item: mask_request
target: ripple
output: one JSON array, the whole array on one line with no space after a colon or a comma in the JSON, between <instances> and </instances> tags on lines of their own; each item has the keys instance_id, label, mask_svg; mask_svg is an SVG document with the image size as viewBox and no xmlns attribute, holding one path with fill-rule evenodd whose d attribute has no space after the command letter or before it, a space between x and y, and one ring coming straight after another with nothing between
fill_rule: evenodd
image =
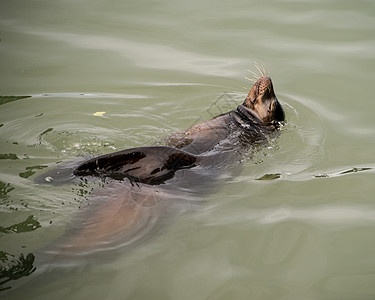
<instances>
[{"instance_id":1,"label":"ripple","mask_svg":"<svg viewBox=\"0 0 375 300\"><path fill-rule=\"evenodd\" d=\"M244 174L235 179L235 181L247 181L257 179L259 182L280 179L287 180L311 180L311 169L324 158L324 147L325 135L324 122L321 115L315 112L312 108L315 104L314 100L302 99L297 96L284 97L283 105L286 112L286 124L282 127L280 135L275 139L270 141L268 145L257 150L246 161L246 168Z\"/></svg>"},{"instance_id":2,"label":"ripple","mask_svg":"<svg viewBox=\"0 0 375 300\"><path fill-rule=\"evenodd\" d=\"M374 172L375 167L373 166L371 167L365 166L361 167L355 167L344 170L327 173L320 174L316 175L313 176L316 178L323 178L338 177L346 175L349 175L360 172Z\"/></svg>"},{"instance_id":3,"label":"ripple","mask_svg":"<svg viewBox=\"0 0 375 300\"><path fill-rule=\"evenodd\" d=\"M220 220L214 219L209 215L205 215L205 218L209 218L205 222L205 226L227 226L229 225L242 227L245 224L253 223L261 225L266 225L293 221L297 221L322 226L328 223L330 224L343 225L354 224L358 226L362 224L375 223L375 210L366 206L345 206L323 205L319 206L315 205L311 205L303 208L291 207L286 206L277 208L263 209L247 209L236 210L232 212L228 211Z\"/></svg>"},{"instance_id":4,"label":"ripple","mask_svg":"<svg viewBox=\"0 0 375 300\"><path fill-rule=\"evenodd\" d=\"M112 98L117 99L115 98L134 99L142 99L149 98L148 96L142 95L119 94L111 93L79 93L67 92L65 93L48 93L36 94L32 94L29 96L36 98Z\"/></svg>"},{"instance_id":5,"label":"ripple","mask_svg":"<svg viewBox=\"0 0 375 300\"><path fill-rule=\"evenodd\" d=\"M233 71L228 67L241 63L240 59L221 57L185 51L166 45L137 42L128 39L112 37L101 35L93 35L65 32L49 31L45 29L32 29L28 27L3 20L2 24L19 32L23 32L50 40L63 42L75 48L106 51L116 53L133 62L136 66L150 69L165 70L181 71L204 75L229 76L241 76L238 72Z\"/></svg>"}]
</instances>

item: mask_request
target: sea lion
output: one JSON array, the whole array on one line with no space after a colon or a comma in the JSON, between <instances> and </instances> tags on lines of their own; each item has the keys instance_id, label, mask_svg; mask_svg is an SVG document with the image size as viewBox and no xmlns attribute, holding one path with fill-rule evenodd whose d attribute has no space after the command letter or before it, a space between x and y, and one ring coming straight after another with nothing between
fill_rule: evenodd
<instances>
[{"instance_id":1,"label":"sea lion","mask_svg":"<svg viewBox=\"0 0 375 300\"><path fill-rule=\"evenodd\" d=\"M243 133L242 138L249 144L265 141L279 126L285 119L285 113L274 92L273 85L270 77L264 75L256 81L243 103L237 109L218 116L210 120L193 126L184 132L176 134L168 139L166 143L168 147L138 147L100 156L89 160L83 163L74 170L74 175L81 176L93 176L110 177L116 179L128 178L133 181L151 184L158 184L163 183L165 179L170 179L177 170L184 168L190 168L202 163L206 159L196 156L213 150L234 133Z\"/></svg>"},{"instance_id":2,"label":"sea lion","mask_svg":"<svg viewBox=\"0 0 375 300\"><path fill-rule=\"evenodd\" d=\"M92 205L80 213L76 218L74 229L67 233L60 242L59 251L56 247L52 252L60 254L73 253L92 253L121 244L128 244L145 236L140 231L149 233L156 223L156 216L161 216L184 197L186 191L199 194L209 190L210 182L214 181L227 166L231 166L235 160L242 156L252 147L265 143L278 132L279 125L285 120L285 113L275 94L271 78L263 75L256 82L241 105L235 109L202 123L193 126L185 131L176 134L167 139L166 146L140 147L103 155L87 160L74 169L73 174L78 177L91 176L110 179L108 184L91 197Z\"/></svg>"}]
</instances>

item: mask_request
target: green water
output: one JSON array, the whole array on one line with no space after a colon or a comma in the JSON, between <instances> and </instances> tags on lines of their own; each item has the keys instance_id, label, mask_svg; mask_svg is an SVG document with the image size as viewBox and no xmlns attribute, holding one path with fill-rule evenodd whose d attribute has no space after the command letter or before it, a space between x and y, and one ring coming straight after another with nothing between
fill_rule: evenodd
<instances>
[{"instance_id":1,"label":"green water","mask_svg":"<svg viewBox=\"0 0 375 300\"><path fill-rule=\"evenodd\" d=\"M68 162L80 155L108 153L115 150L152 144L201 120L206 120L230 105L229 110L239 104L251 86L250 78L256 62L263 65L272 77L276 93L286 110L287 124L276 142L243 161L241 174L225 181L214 194L207 195L199 209L179 216L160 234L141 246L105 262L99 261L87 268L65 267L64 271L26 269L23 277L6 283L1 288L12 287L0 295L8 299L367 299L375 299L375 134L373 85L375 77L375 1L369 1L164 1L5 1L0 2L0 156L0 262L7 269L21 260L30 262L30 256L62 235L67 225L84 201L87 188L72 184L60 186L36 185L33 179L44 172L50 163ZM32 96L26 98L8 96Z\"/></svg>"}]
</instances>

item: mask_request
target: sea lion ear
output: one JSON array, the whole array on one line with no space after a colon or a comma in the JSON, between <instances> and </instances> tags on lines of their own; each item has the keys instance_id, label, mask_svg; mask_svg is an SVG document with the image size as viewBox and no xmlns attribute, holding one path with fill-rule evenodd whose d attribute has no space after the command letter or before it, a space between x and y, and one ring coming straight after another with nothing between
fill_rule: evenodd
<instances>
[{"instance_id":1,"label":"sea lion ear","mask_svg":"<svg viewBox=\"0 0 375 300\"><path fill-rule=\"evenodd\" d=\"M129 149L110 154L100 156L89 160L77 167L74 171L74 175L81 176L91 176L108 177L120 180L127 178L132 181L156 185L163 183L167 180L172 178L177 170L181 169L194 167L199 158L189 153L173 148L172 147L141 147Z\"/></svg>"}]
</instances>

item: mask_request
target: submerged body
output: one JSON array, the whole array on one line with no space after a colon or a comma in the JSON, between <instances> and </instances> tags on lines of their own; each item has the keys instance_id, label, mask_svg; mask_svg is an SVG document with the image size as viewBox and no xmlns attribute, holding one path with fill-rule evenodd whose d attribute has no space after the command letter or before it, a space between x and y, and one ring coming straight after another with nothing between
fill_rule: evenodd
<instances>
[{"instance_id":1,"label":"submerged body","mask_svg":"<svg viewBox=\"0 0 375 300\"><path fill-rule=\"evenodd\" d=\"M268 76L262 76L254 85L243 103L236 109L194 126L183 132L177 133L168 139L165 147L139 147L97 157L84 162L73 171L75 176L95 176L109 179L104 186L90 197L91 205L83 209L77 216L71 230L60 240L59 245L48 252L60 255L78 255L94 253L111 248L115 245L125 245L133 243L151 235L165 219L161 216L176 210L181 210L181 202L187 202L193 206L196 195L201 195L210 191L218 177L237 160L253 147L265 143L276 134L280 122L284 121L284 112L274 93L272 82Z\"/></svg>"}]
</instances>

